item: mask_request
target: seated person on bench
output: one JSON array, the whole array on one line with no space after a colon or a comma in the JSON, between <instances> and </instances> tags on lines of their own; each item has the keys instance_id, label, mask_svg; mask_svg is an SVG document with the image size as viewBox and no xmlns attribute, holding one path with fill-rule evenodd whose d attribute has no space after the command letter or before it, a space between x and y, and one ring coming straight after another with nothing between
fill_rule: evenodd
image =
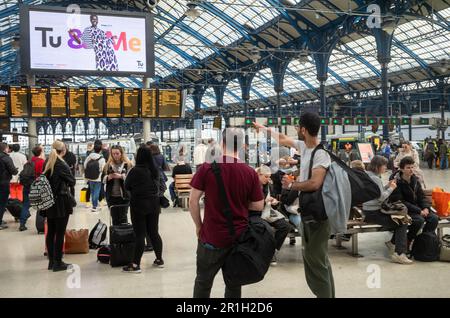
<instances>
[{"instance_id":1,"label":"seated person on bench","mask_svg":"<svg viewBox=\"0 0 450 318\"><path fill-rule=\"evenodd\" d=\"M173 168L172 174L172 177L174 180L170 185L169 188L171 199L173 203L173 207L180 206L176 192L175 192L175 179L176 175L188 174L192 174L192 170L190 165L187 163L185 163L183 157L180 157L180 159L181 160L177 161L177 165Z\"/></svg>"},{"instance_id":2,"label":"seated person on bench","mask_svg":"<svg viewBox=\"0 0 450 318\"><path fill-rule=\"evenodd\" d=\"M408 229L408 248L415 238L420 229L423 227L423 232L435 232L439 220L437 215L430 210L431 205L425 197L420 181L414 173L415 165L414 159L411 157L404 157L400 162L399 166L400 170L395 177L397 184L397 189L391 194L390 201L392 202L400 200L408 209L408 213L412 219L412 223ZM426 223L424 227L422 226Z\"/></svg>"},{"instance_id":3,"label":"seated person on bench","mask_svg":"<svg viewBox=\"0 0 450 318\"><path fill-rule=\"evenodd\" d=\"M381 207L383 202L388 199L397 186L396 181L392 180L385 186L382 185L381 175L386 172L388 162L386 158L381 156L377 155L371 161L368 167L368 174L375 183L379 186L381 194L380 198L363 203L364 222L372 223L381 225L389 230L393 230L394 234L391 241L386 242L387 247L393 252L391 258L393 262L404 264L412 264L412 261L406 256L407 248L407 224L397 224L391 217L391 215L381 212Z\"/></svg>"},{"instance_id":4,"label":"seated person on bench","mask_svg":"<svg viewBox=\"0 0 450 318\"><path fill-rule=\"evenodd\" d=\"M290 224L286 221L284 215L276 210L272 208L272 205L276 205L280 202L274 198L270 196L268 184L269 184L271 176L271 169L267 166L263 165L256 169L259 179L260 183L262 187L265 198L265 207L261 217L269 223L273 227L275 231L276 249L280 250L291 228ZM276 266L276 257L275 254L271 264Z\"/></svg>"}]
</instances>

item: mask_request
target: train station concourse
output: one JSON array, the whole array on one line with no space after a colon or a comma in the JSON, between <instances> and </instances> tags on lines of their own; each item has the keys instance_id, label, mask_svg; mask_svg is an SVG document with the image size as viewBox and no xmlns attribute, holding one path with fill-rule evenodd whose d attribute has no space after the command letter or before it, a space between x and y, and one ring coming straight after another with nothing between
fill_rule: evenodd
<instances>
[{"instance_id":1,"label":"train station concourse","mask_svg":"<svg viewBox=\"0 0 450 318\"><path fill-rule=\"evenodd\" d=\"M0 272L0 298L249 298L262 300L282 298L449 298L450 292L450 2L446 0L100 0L96 1L74 0L4 0L0 2Z\"/></svg>"}]
</instances>

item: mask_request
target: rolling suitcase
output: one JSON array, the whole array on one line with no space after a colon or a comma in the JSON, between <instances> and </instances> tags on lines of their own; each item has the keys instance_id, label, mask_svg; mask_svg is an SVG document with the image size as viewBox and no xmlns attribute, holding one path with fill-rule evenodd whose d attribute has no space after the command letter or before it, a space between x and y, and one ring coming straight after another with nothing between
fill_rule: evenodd
<instances>
[{"instance_id":1,"label":"rolling suitcase","mask_svg":"<svg viewBox=\"0 0 450 318\"><path fill-rule=\"evenodd\" d=\"M123 266L127 265L132 262L134 256L135 242L135 234L132 225L127 223L122 224L118 225L112 225L112 216L111 216L115 209L124 209L128 210L128 205L114 205L110 207L110 229L109 234L111 255L110 258L110 265L113 267Z\"/></svg>"}]
</instances>

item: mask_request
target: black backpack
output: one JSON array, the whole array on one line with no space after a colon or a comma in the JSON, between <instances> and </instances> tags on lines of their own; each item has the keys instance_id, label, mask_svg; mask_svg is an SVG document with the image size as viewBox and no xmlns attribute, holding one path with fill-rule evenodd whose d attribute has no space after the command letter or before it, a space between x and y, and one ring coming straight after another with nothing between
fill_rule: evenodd
<instances>
[{"instance_id":1,"label":"black backpack","mask_svg":"<svg viewBox=\"0 0 450 318\"><path fill-rule=\"evenodd\" d=\"M20 172L19 176L19 180L20 184L26 187L32 186L31 185L35 179L35 163L31 161L28 161L24 166L22 171Z\"/></svg>"},{"instance_id":2,"label":"black backpack","mask_svg":"<svg viewBox=\"0 0 450 318\"><path fill-rule=\"evenodd\" d=\"M99 160L103 158L103 157L100 156L98 159L90 159L86 165L85 173L85 177L86 179L95 180L100 176L100 169Z\"/></svg>"},{"instance_id":3,"label":"black backpack","mask_svg":"<svg viewBox=\"0 0 450 318\"><path fill-rule=\"evenodd\" d=\"M366 172L358 169L352 168L348 166L334 154L328 151L327 151L334 162L335 162L347 173L351 188L351 196L352 200L351 205L353 206L357 206L363 203L380 197L381 193L378 186Z\"/></svg>"},{"instance_id":4,"label":"black backpack","mask_svg":"<svg viewBox=\"0 0 450 318\"><path fill-rule=\"evenodd\" d=\"M97 258L98 262L105 264L109 264L110 263L111 253L111 249L109 245L102 245L98 250L97 254Z\"/></svg>"},{"instance_id":5,"label":"black backpack","mask_svg":"<svg viewBox=\"0 0 450 318\"><path fill-rule=\"evenodd\" d=\"M426 262L430 262L439 260L440 250L440 244L439 240L437 236L434 232L424 232L415 238L413 245L411 253L415 260Z\"/></svg>"}]
</instances>

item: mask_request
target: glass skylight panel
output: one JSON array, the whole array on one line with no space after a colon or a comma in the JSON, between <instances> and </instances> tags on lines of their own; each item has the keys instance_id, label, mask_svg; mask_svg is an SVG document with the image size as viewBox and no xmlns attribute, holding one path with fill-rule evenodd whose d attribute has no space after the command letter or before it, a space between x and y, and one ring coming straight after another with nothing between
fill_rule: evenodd
<instances>
[{"instance_id":1,"label":"glass skylight panel","mask_svg":"<svg viewBox=\"0 0 450 318\"><path fill-rule=\"evenodd\" d=\"M269 7L269 6L265 0L252 1L240 0L232 0L228 1L224 1L215 3L212 4L242 25L248 25L255 29L261 26L274 18L279 15L279 12L274 8Z\"/></svg>"},{"instance_id":2,"label":"glass skylight panel","mask_svg":"<svg viewBox=\"0 0 450 318\"><path fill-rule=\"evenodd\" d=\"M190 55L199 59L202 59L214 53L214 51L204 43L198 39L194 37L180 29L175 28L163 38L168 41L172 44L178 47L185 52Z\"/></svg>"},{"instance_id":3,"label":"glass skylight panel","mask_svg":"<svg viewBox=\"0 0 450 318\"><path fill-rule=\"evenodd\" d=\"M221 18L207 11L203 11L200 17L198 17L195 21L191 22L187 22L187 25L197 32L204 36L213 43L219 42L223 45L227 45L237 40L242 37L242 34L232 27Z\"/></svg>"},{"instance_id":4,"label":"glass skylight panel","mask_svg":"<svg viewBox=\"0 0 450 318\"><path fill-rule=\"evenodd\" d=\"M214 90L212 87L209 87L205 92L202 99L202 108L206 108L215 107L216 105L216 100Z\"/></svg>"},{"instance_id":5,"label":"glass skylight panel","mask_svg":"<svg viewBox=\"0 0 450 318\"><path fill-rule=\"evenodd\" d=\"M237 79L236 79L232 81L227 85L227 90L225 91L224 98L224 103L226 104L240 102L242 94L241 89L239 83Z\"/></svg>"}]
</instances>

